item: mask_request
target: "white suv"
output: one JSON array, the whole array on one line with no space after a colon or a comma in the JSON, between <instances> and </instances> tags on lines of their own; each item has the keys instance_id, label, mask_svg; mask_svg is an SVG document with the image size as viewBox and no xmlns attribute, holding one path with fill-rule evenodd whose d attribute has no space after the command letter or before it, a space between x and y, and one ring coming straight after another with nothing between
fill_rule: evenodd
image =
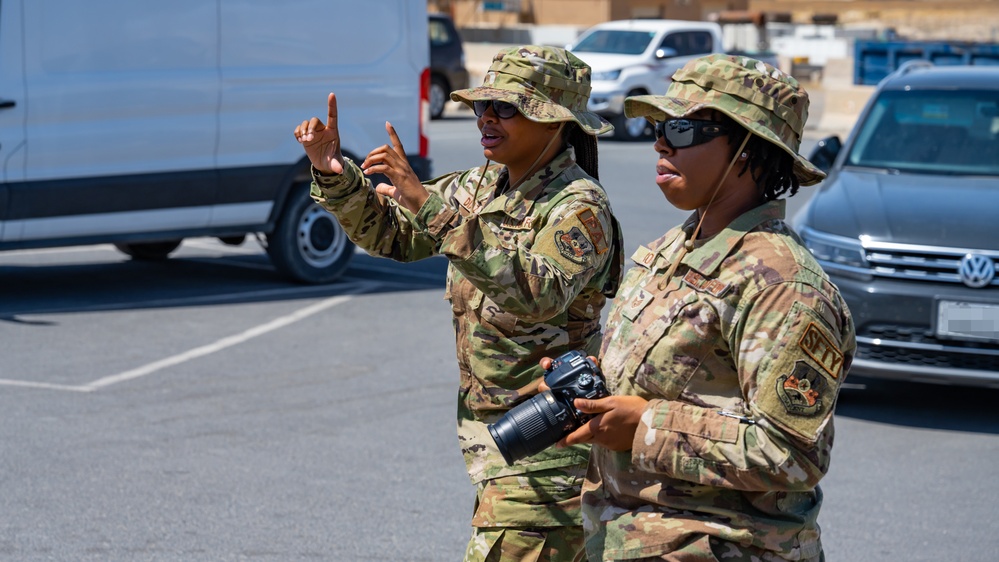
<instances>
[{"instance_id":1,"label":"white suv","mask_svg":"<svg viewBox=\"0 0 999 562\"><path fill-rule=\"evenodd\" d=\"M592 67L592 90L588 106L589 110L598 113L615 125L615 137L626 140L643 140L652 133L645 118L625 119L623 112L623 102L626 96L646 94L664 94L673 73L691 59L707 54L723 51L721 27L717 23L674 20L619 20L596 25L585 31L569 49Z\"/></svg>"}]
</instances>

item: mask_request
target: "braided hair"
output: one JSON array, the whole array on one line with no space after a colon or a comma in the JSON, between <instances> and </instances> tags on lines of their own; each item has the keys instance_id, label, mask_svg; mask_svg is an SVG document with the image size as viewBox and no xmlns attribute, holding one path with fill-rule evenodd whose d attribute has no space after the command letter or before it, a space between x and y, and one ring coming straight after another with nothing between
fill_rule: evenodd
<instances>
[{"instance_id":1,"label":"braided hair","mask_svg":"<svg viewBox=\"0 0 999 562\"><path fill-rule=\"evenodd\" d=\"M749 155L738 172L740 176L749 171L763 198L767 201L772 201L785 196L790 197L796 194L800 186L799 180L794 173L794 159L781 148L761 137L752 134L743 151ZM725 123L728 133L728 142L731 147L739 147L748 131L726 115L716 111L714 119Z\"/></svg>"},{"instance_id":2,"label":"braided hair","mask_svg":"<svg viewBox=\"0 0 999 562\"><path fill-rule=\"evenodd\" d=\"M587 134L576 122L568 121L563 129L563 142L569 145L573 146L577 164L590 176L595 179L599 180L598 169L598 162L597 139L595 135Z\"/></svg>"}]
</instances>

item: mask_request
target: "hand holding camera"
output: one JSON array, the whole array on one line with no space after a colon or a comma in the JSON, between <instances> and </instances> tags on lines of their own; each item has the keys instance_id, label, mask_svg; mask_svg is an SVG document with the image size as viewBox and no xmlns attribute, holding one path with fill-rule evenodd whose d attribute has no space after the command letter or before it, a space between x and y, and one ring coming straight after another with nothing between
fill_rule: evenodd
<instances>
[{"instance_id":1,"label":"hand holding camera","mask_svg":"<svg viewBox=\"0 0 999 562\"><path fill-rule=\"evenodd\" d=\"M595 363L582 352L571 351L553 360L543 379L549 389L520 404L508 412L495 424L488 426L489 431L506 462L511 465L518 460L537 453L551 446L593 417L577 409L574 404L575 398L596 399L608 396L601 372Z\"/></svg>"}]
</instances>

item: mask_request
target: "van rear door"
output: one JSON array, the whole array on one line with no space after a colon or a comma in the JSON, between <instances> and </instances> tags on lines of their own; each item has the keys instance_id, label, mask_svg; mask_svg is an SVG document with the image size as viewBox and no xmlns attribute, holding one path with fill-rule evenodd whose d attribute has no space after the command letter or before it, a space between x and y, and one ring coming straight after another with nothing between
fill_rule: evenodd
<instances>
[{"instance_id":1,"label":"van rear door","mask_svg":"<svg viewBox=\"0 0 999 562\"><path fill-rule=\"evenodd\" d=\"M0 5L0 241L2 241L9 207L9 195L8 182L17 182L23 180L25 151L24 146L25 111L25 90L23 78L23 65L21 35L21 0L4 0Z\"/></svg>"}]
</instances>

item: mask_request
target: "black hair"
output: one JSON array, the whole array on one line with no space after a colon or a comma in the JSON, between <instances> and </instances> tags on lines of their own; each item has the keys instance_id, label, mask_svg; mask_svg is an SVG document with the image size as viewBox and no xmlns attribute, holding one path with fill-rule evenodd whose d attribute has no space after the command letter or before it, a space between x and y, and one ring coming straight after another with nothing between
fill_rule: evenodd
<instances>
[{"instance_id":1,"label":"black hair","mask_svg":"<svg viewBox=\"0 0 999 562\"><path fill-rule=\"evenodd\" d=\"M766 201L776 200L784 196L790 197L796 194L800 186L799 180L794 173L794 158L774 143L751 133L728 116L716 111L715 119L725 123L728 129L728 142L730 146L736 148L742 144L746 134L750 134L749 140L742 151L749 155L738 172L740 176L749 171L761 194Z\"/></svg>"},{"instance_id":2,"label":"black hair","mask_svg":"<svg viewBox=\"0 0 999 562\"><path fill-rule=\"evenodd\" d=\"M597 139L595 135L591 135L587 133L576 123L569 120L563 128L562 137L564 142L574 148L576 163L589 175L595 179L599 180L598 167L598 162Z\"/></svg>"}]
</instances>

